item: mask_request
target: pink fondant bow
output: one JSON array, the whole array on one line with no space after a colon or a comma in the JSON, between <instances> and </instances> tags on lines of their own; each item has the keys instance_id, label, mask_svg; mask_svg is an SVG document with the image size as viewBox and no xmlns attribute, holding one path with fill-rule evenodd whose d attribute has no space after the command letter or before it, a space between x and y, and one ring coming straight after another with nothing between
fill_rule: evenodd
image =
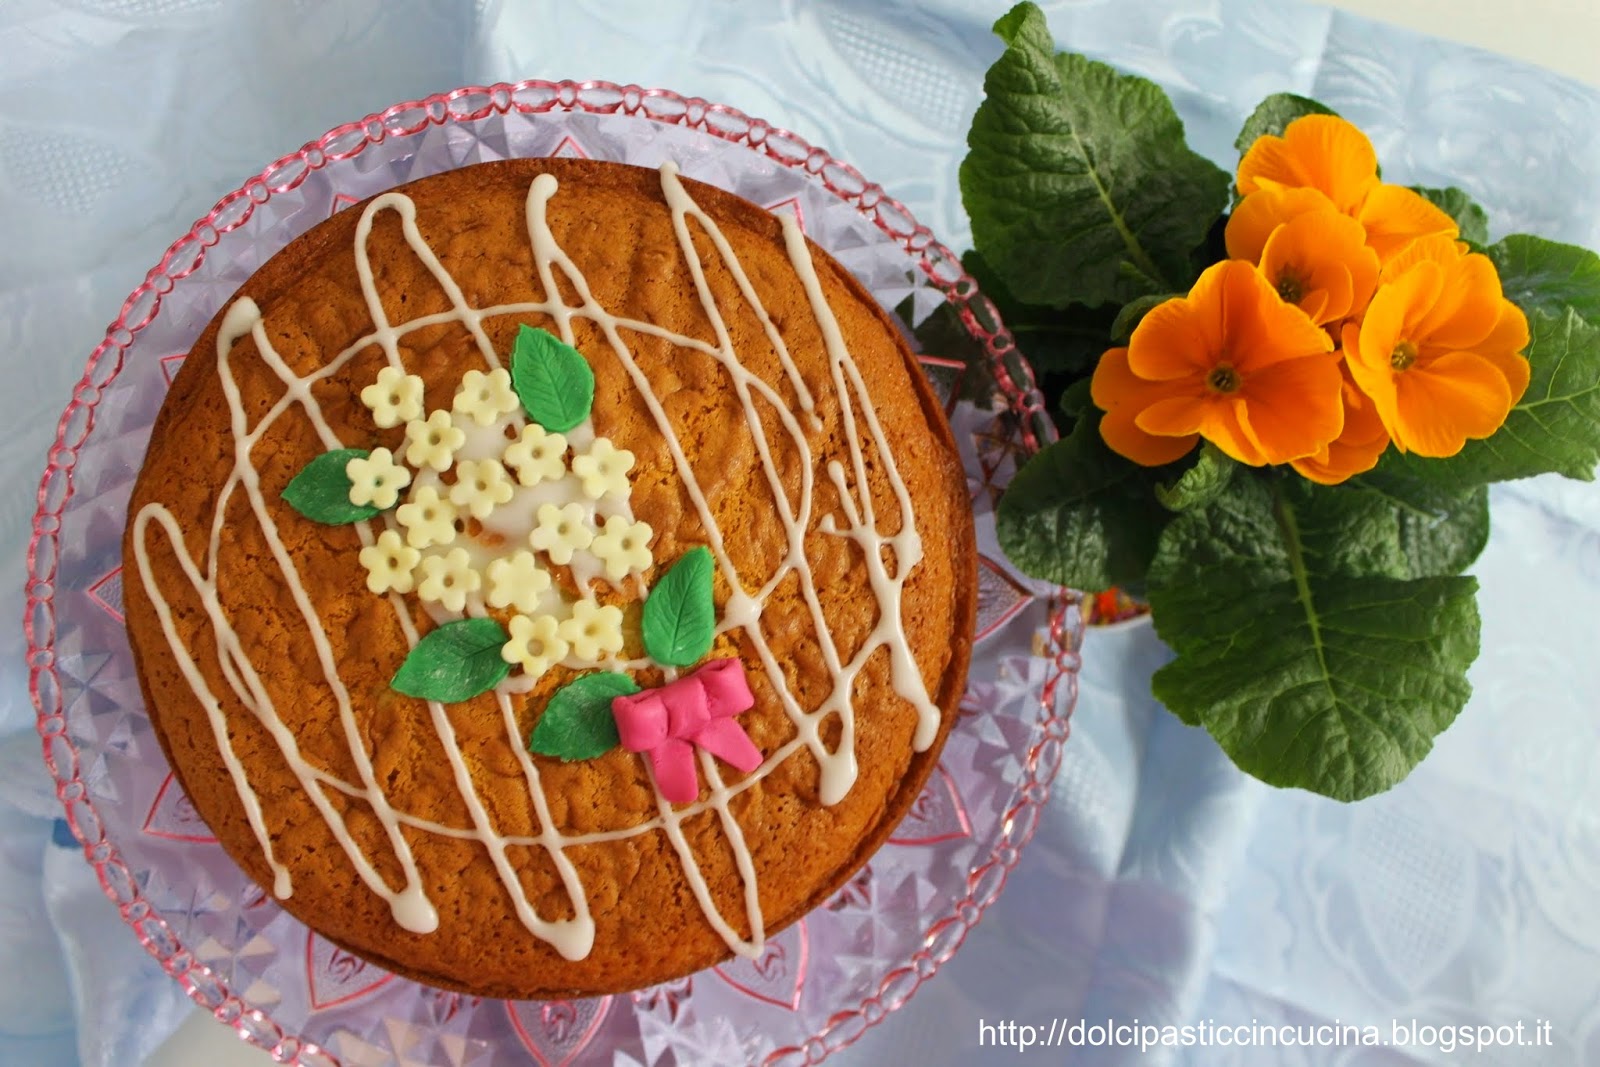
<instances>
[{"instance_id":1,"label":"pink fondant bow","mask_svg":"<svg viewBox=\"0 0 1600 1067\"><path fill-rule=\"evenodd\" d=\"M753 706L754 698L738 658L713 660L694 672L660 687L613 699L612 709L622 745L628 750L649 755L660 793L670 803L694 802L699 791L693 751L695 744L747 774L761 765L764 756L733 717Z\"/></svg>"}]
</instances>

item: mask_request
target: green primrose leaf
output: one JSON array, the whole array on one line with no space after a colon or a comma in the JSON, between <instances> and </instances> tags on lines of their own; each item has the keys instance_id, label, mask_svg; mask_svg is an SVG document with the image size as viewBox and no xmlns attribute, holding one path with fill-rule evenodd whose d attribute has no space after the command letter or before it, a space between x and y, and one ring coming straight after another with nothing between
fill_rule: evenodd
<instances>
[{"instance_id":1,"label":"green primrose leaf","mask_svg":"<svg viewBox=\"0 0 1600 1067\"><path fill-rule=\"evenodd\" d=\"M1406 560L1406 576L1414 578L1460 574L1475 561L1487 543L1490 519L1487 486L1479 486L1462 490L1445 489L1412 482L1392 482L1377 471L1348 483L1353 488L1374 494L1392 508L1398 523L1400 546Z\"/></svg>"},{"instance_id":2,"label":"green primrose leaf","mask_svg":"<svg viewBox=\"0 0 1600 1067\"><path fill-rule=\"evenodd\" d=\"M1111 451L1100 436L1098 413L1089 411L1078 419L1070 435L1042 449L1017 472L1001 500L996 515L998 543L1016 567L1033 576L1081 590L1096 591L1141 581L1161 530L1171 516L1155 499L1153 486L1161 476L1172 476L1168 468L1146 469Z\"/></svg>"},{"instance_id":3,"label":"green primrose leaf","mask_svg":"<svg viewBox=\"0 0 1600 1067\"><path fill-rule=\"evenodd\" d=\"M1195 454L1195 462L1172 483L1155 485L1156 498L1170 511L1180 512L1207 505L1227 489L1240 465L1206 440Z\"/></svg>"},{"instance_id":4,"label":"green primrose leaf","mask_svg":"<svg viewBox=\"0 0 1600 1067\"><path fill-rule=\"evenodd\" d=\"M501 655L501 648L509 638L503 627L492 618L468 618L442 624L424 636L406 658L390 683L392 689L411 696L450 703L464 701L491 689L507 676L510 666Z\"/></svg>"},{"instance_id":5,"label":"green primrose leaf","mask_svg":"<svg viewBox=\"0 0 1600 1067\"><path fill-rule=\"evenodd\" d=\"M591 367L579 352L547 331L523 325L518 329L511 360L511 375L513 386L525 410L532 419L551 432L566 432L589 418L594 398L595 380Z\"/></svg>"},{"instance_id":6,"label":"green primrose leaf","mask_svg":"<svg viewBox=\"0 0 1600 1067\"><path fill-rule=\"evenodd\" d=\"M1106 349L1111 346L1111 324L1117 314L1114 306L1090 308L1075 304L1066 308L1024 303L1011 293L1000 273L977 251L969 251L963 258L963 265L995 307L1005 325L1039 377L1058 374L1075 377L1090 372Z\"/></svg>"},{"instance_id":7,"label":"green primrose leaf","mask_svg":"<svg viewBox=\"0 0 1600 1067\"><path fill-rule=\"evenodd\" d=\"M1404 549L1395 510L1378 494L1281 478L1243 476L1208 506L1181 513L1166 527L1150 569L1149 596L1158 633L1177 656L1152 679L1153 693L1183 720L1206 728L1241 769L1274 785L1304 788L1343 801L1384 791L1405 777L1432 747L1433 739L1451 723L1471 693L1465 671L1477 655L1480 629L1473 578L1452 576L1408 577L1416 565Z\"/></svg>"},{"instance_id":8,"label":"green primrose leaf","mask_svg":"<svg viewBox=\"0 0 1600 1067\"><path fill-rule=\"evenodd\" d=\"M1485 250L1500 275L1504 295L1529 315L1539 310L1560 318L1569 307L1591 324L1600 325L1600 256L1586 249L1529 235L1511 235Z\"/></svg>"},{"instance_id":9,"label":"green primrose leaf","mask_svg":"<svg viewBox=\"0 0 1600 1067\"><path fill-rule=\"evenodd\" d=\"M1528 314L1531 339L1526 353L1531 369L1530 385L1501 428L1486 440L1469 440L1458 455L1442 459L1390 452L1378 465L1380 475L1442 490L1463 491L1490 483L1554 472L1578 480L1592 480L1600 454L1600 330L1569 307L1557 315L1539 309Z\"/></svg>"},{"instance_id":10,"label":"green primrose leaf","mask_svg":"<svg viewBox=\"0 0 1600 1067\"><path fill-rule=\"evenodd\" d=\"M1118 344L1128 344L1133 333L1146 314L1161 304L1171 299L1182 298L1184 294L1151 294L1136 299L1123 306L1116 316L1110 330L1110 338Z\"/></svg>"},{"instance_id":11,"label":"green primrose leaf","mask_svg":"<svg viewBox=\"0 0 1600 1067\"><path fill-rule=\"evenodd\" d=\"M1245 122L1235 142L1235 148L1243 155L1263 135L1281 136L1288 125L1295 120L1306 115L1318 114L1331 115L1337 114L1318 101L1291 93L1276 93L1265 98Z\"/></svg>"},{"instance_id":12,"label":"green primrose leaf","mask_svg":"<svg viewBox=\"0 0 1600 1067\"><path fill-rule=\"evenodd\" d=\"M1488 219L1485 210L1465 192L1457 187L1431 188L1417 186L1412 189L1453 218L1458 225L1460 238L1478 246L1486 245L1488 241Z\"/></svg>"},{"instance_id":13,"label":"green primrose leaf","mask_svg":"<svg viewBox=\"0 0 1600 1067\"><path fill-rule=\"evenodd\" d=\"M714 561L708 548L699 545L681 556L650 590L642 612L641 631L646 652L660 664L672 666L691 666L710 652L715 633L715 609L713 601Z\"/></svg>"},{"instance_id":14,"label":"green primrose leaf","mask_svg":"<svg viewBox=\"0 0 1600 1067\"><path fill-rule=\"evenodd\" d=\"M566 684L552 696L530 736L529 747L531 752L570 761L594 759L620 744L611 704L616 697L632 695L640 691L639 686L627 675L611 672L598 672L583 675Z\"/></svg>"},{"instance_id":15,"label":"green primrose leaf","mask_svg":"<svg viewBox=\"0 0 1600 1067\"><path fill-rule=\"evenodd\" d=\"M1057 53L1042 11L1033 3L1021 3L993 26L1008 47L984 79L986 98L974 117L959 177L977 248L1015 298L1029 305L1121 305L1140 295L1186 289L1194 276L1189 252L1202 242L1227 201L1228 175L1185 145L1182 124L1164 92L1152 82L1077 55Z\"/></svg>"},{"instance_id":16,"label":"green primrose leaf","mask_svg":"<svg viewBox=\"0 0 1600 1067\"><path fill-rule=\"evenodd\" d=\"M344 525L369 519L380 513L381 508L350 503L349 494L352 484L345 471L346 464L352 459L367 458L370 454L367 450L348 448L326 452L312 459L288 484L282 492L282 499L303 516L315 522L330 525Z\"/></svg>"}]
</instances>

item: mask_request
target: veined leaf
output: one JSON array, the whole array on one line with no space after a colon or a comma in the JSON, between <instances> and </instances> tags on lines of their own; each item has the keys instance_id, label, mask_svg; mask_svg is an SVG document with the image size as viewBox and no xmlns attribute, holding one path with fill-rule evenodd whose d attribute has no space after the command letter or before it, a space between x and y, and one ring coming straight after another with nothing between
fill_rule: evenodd
<instances>
[{"instance_id":1,"label":"veined leaf","mask_svg":"<svg viewBox=\"0 0 1600 1067\"><path fill-rule=\"evenodd\" d=\"M510 665L502 658L501 649L509 638L503 627L493 618L466 618L445 623L426 634L410 652L389 684L393 689L411 696L450 703L463 701L491 689L507 676Z\"/></svg>"},{"instance_id":2,"label":"veined leaf","mask_svg":"<svg viewBox=\"0 0 1600 1067\"><path fill-rule=\"evenodd\" d=\"M1591 324L1600 325L1600 256L1586 249L1529 235L1510 235L1485 251L1498 270L1505 296L1530 315L1539 310L1560 318L1569 307Z\"/></svg>"},{"instance_id":3,"label":"veined leaf","mask_svg":"<svg viewBox=\"0 0 1600 1067\"><path fill-rule=\"evenodd\" d=\"M346 472L346 466L351 459L366 459L371 454L365 449L345 448L322 453L311 460L286 486L280 496L303 516L316 522L329 525L342 525L366 520L379 514L381 509L373 506L352 504L349 497L352 484Z\"/></svg>"},{"instance_id":4,"label":"veined leaf","mask_svg":"<svg viewBox=\"0 0 1600 1067\"><path fill-rule=\"evenodd\" d=\"M618 745L620 741L611 705L613 698L639 693L639 686L627 675L614 672L596 672L578 677L565 685L551 697L529 737L529 751L571 761L597 758Z\"/></svg>"},{"instance_id":5,"label":"veined leaf","mask_svg":"<svg viewBox=\"0 0 1600 1067\"><path fill-rule=\"evenodd\" d=\"M672 666L691 666L708 653L714 640L716 619L713 592L715 564L710 550L702 544L684 553L651 589L644 605L641 621L641 634L647 653L659 663Z\"/></svg>"},{"instance_id":6,"label":"veined leaf","mask_svg":"<svg viewBox=\"0 0 1600 1067\"><path fill-rule=\"evenodd\" d=\"M1021 3L1000 19L993 29L1009 46L985 77L986 98L974 118L968 137L969 152L960 169L960 186L979 252L1003 279L1009 292L1024 303L1050 306L1120 304L1147 293L1186 290L1194 277L1189 252L1202 242L1227 201L1227 175L1185 145L1182 125L1164 92L1153 83L1076 55L1058 54L1041 10L1032 3Z\"/></svg>"},{"instance_id":7,"label":"veined leaf","mask_svg":"<svg viewBox=\"0 0 1600 1067\"><path fill-rule=\"evenodd\" d=\"M1040 451L1019 470L1002 497L997 513L997 534L1002 550L1020 570L1039 578L1089 592L1142 581L1159 533L1171 516L1155 499L1153 486L1161 476L1171 476L1170 468L1146 469L1109 450L1099 433L1099 415L1091 410L1079 418L1070 435Z\"/></svg>"},{"instance_id":8,"label":"veined leaf","mask_svg":"<svg viewBox=\"0 0 1600 1067\"><path fill-rule=\"evenodd\" d=\"M1150 569L1150 599L1157 630L1178 655L1152 679L1154 694L1183 719L1206 728L1241 769L1272 784L1304 788L1344 801L1386 790L1405 777L1432 747L1433 738L1451 723L1471 692L1464 674L1478 652L1479 629L1474 580L1467 577L1410 578L1393 513L1375 493L1245 477L1209 507L1180 514L1167 528Z\"/></svg>"},{"instance_id":9,"label":"veined leaf","mask_svg":"<svg viewBox=\"0 0 1600 1067\"><path fill-rule=\"evenodd\" d=\"M1245 122L1235 142L1235 148L1243 155L1262 136L1281 136L1288 125L1295 120L1306 115L1317 114L1331 115L1336 113L1318 101L1291 93L1276 93L1265 98Z\"/></svg>"},{"instance_id":10,"label":"veined leaf","mask_svg":"<svg viewBox=\"0 0 1600 1067\"><path fill-rule=\"evenodd\" d=\"M1156 484L1155 491L1157 499L1169 510L1179 512L1207 505L1217 498L1227 488L1240 465L1206 440L1197 452L1194 464L1170 484Z\"/></svg>"},{"instance_id":11,"label":"veined leaf","mask_svg":"<svg viewBox=\"0 0 1600 1067\"><path fill-rule=\"evenodd\" d=\"M551 432L564 433L588 419L593 403L596 382L592 370L579 352L547 331L522 325L519 329L514 345L510 372L514 389L530 417Z\"/></svg>"}]
</instances>

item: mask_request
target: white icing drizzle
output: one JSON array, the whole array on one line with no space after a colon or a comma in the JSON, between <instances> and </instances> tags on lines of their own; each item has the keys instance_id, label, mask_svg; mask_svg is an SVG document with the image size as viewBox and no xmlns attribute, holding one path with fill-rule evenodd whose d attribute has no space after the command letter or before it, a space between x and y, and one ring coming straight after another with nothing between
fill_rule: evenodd
<instances>
[{"instance_id":1,"label":"white icing drizzle","mask_svg":"<svg viewBox=\"0 0 1600 1067\"><path fill-rule=\"evenodd\" d=\"M709 343L611 313L596 301L583 275L554 239L545 212L558 184L548 173L530 183L525 220L545 301L474 309L417 229L415 203L401 192L386 193L369 203L357 225L355 263L374 329L308 376L297 376L272 347L255 303L242 297L227 312L217 342L218 369L230 413L236 460L216 505L204 570L189 555L180 526L167 507L153 501L136 515L133 541L140 575L183 674L206 711L222 756L274 878L274 894L285 899L293 892L290 871L275 855L262 806L228 737L227 720L192 651L183 644L149 562L149 526L160 527L215 631L217 662L236 699L263 725L364 883L388 902L396 922L407 931L429 933L439 924L402 828L481 844L525 927L570 960L586 957L596 930L569 848L664 832L707 921L733 950L751 958L761 953L765 932L753 857L730 802L804 748L820 766L820 798L828 806L844 798L856 778L854 682L879 647L888 651L892 686L918 713L914 749L931 746L941 721L905 637L902 600L905 578L923 557L909 496L861 376L823 293L806 241L792 217L782 218L786 252L822 333L830 381L806 383L727 239L691 198L670 162L660 171L679 247L716 340ZM547 315L568 345L574 342L572 319L583 318L598 326L663 438L730 592L717 632L741 631L797 734L752 773L729 785L714 757L698 752L706 799L674 808L656 793L657 814L629 827L569 836L555 827L539 770L520 737L511 696L530 687L515 675L495 690L507 742L517 754L539 829L533 836L501 834L477 791L446 707L429 701L430 716L472 826L447 826L394 809L378 784L327 634L266 506L251 452L276 420L298 407L328 449L343 447L324 418L312 388L373 344L401 371L400 340L415 330L448 322L466 327L490 368L501 365L482 323L489 317ZM741 579L711 507L663 405L634 358L624 333L650 336L710 357L725 371L740 404L786 537L788 551L771 576L754 591ZM360 781L348 782L308 761L275 708L218 596L215 581L228 502L241 487L304 624ZM814 400L818 386L831 387L848 447L849 467L835 460L825 467L844 520L824 514L814 528L858 546L878 608L874 628L846 663L828 625L803 542L815 516L816 463L796 406L814 433L825 425ZM449 299L451 310L392 324L382 304L367 251L373 220L383 210L396 213L406 242ZM761 617L770 595L794 574L833 686L818 708L801 707L769 642ZM691 221L703 231L776 352L792 401L743 365L692 240ZM627 500L587 500L572 478L521 487L482 522L486 531L512 542L523 541L540 504L580 504L592 523L614 514L634 519ZM742 884L743 926L722 915L682 827L687 819L714 811ZM232 346L247 334L286 391L252 428L229 364ZM548 855L573 905L572 919L545 920L527 897L508 849L534 847ZM355 841L330 799L330 791L369 804L401 869L404 885L390 888ZM458 459L497 458L524 415L518 411L485 427L457 419L466 436ZM758 404L765 404L801 461L798 499L787 495ZM879 531L863 438L868 438L899 515L895 534ZM387 598L410 646L419 640L407 598L391 592ZM461 614L426 605L435 622L487 614L482 593L474 593ZM572 562L580 591L604 577L582 552ZM588 448L596 433L587 421L565 435L574 451ZM659 666L649 659L606 658L607 669L633 671ZM457 537L480 567L495 553L467 537ZM831 751L822 740L823 725L837 715L841 740ZM355 524L363 547L376 541L375 523ZM414 484L443 488L439 474L423 468ZM557 271L579 298L571 306L561 299ZM564 603L553 587L540 606L554 611ZM392 512L381 517L385 528L398 529Z\"/></svg>"}]
</instances>

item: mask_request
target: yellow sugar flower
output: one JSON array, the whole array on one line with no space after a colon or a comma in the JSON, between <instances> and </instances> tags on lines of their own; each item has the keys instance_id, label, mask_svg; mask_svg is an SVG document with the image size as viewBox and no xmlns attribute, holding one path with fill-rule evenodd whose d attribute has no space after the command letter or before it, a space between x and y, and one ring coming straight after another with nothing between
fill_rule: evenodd
<instances>
[{"instance_id":1,"label":"yellow sugar flower","mask_svg":"<svg viewBox=\"0 0 1600 1067\"><path fill-rule=\"evenodd\" d=\"M418 567L422 578L417 587L417 595L425 601L437 603L451 611L460 612L464 610L467 595L481 588L481 576L470 564L470 557L464 548L452 548L445 556L431 555L422 558Z\"/></svg>"},{"instance_id":2,"label":"yellow sugar flower","mask_svg":"<svg viewBox=\"0 0 1600 1067\"><path fill-rule=\"evenodd\" d=\"M395 531L385 530L376 540L375 544L362 548L357 558L367 572L367 587L374 595L392 591L403 594L411 592L414 586L414 570L420 559L420 552L404 543Z\"/></svg>"},{"instance_id":3,"label":"yellow sugar flower","mask_svg":"<svg viewBox=\"0 0 1600 1067\"><path fill-rule=\"evenodd\" d=\"M529 678L536 680L569 654L569 645L558 633L560 623L552 616L544 615L533 617L523 614L512 616L509 625L509 640L501 647L501 656L506 662L519 665Z\"/></svg>"},{"instance_id":4,"label":"yellow sugar flower","mask_svg":"<svg viewBox=\"0 0 1600 1067\"><path fill-rule=\"evenodd\" d=\"M400 490L410 484L412 476L409 469L395 463L392 453L386 448L373 449L368 457L351 458L345 465L345 473L351 484L347 495L351 503L360 506L371 506L384 511L397 503Z\"/></svg>"}]
</instances>

